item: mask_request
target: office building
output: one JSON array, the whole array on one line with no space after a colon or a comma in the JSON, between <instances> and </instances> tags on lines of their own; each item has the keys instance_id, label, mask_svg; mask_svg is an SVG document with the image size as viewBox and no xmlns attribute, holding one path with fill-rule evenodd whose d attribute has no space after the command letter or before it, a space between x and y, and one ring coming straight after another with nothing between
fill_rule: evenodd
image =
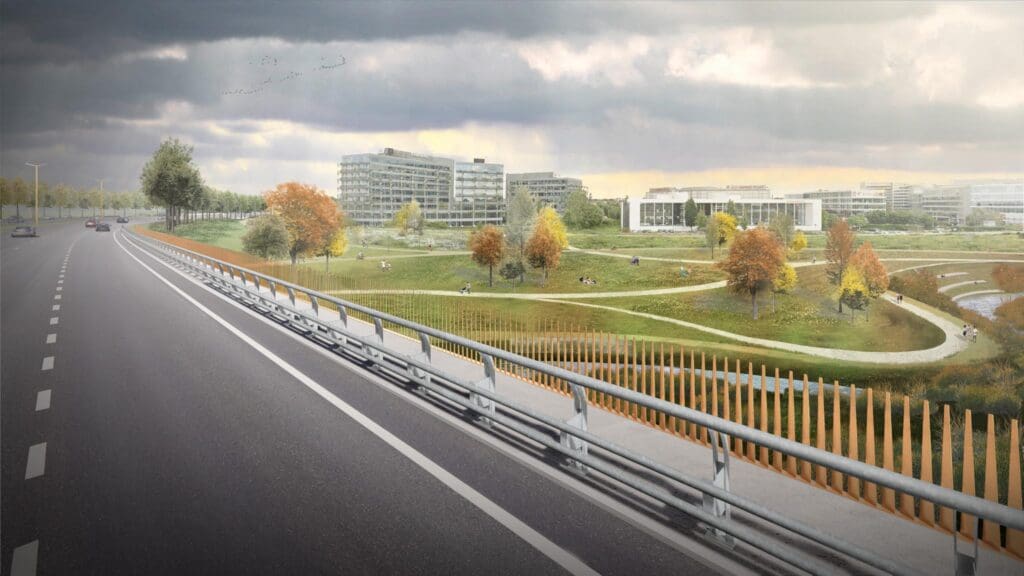
<instances>
[{"instance_id":1,"label":"office building","mask_svg":"<svg viewBox=\"0 0 1024 576\"><path fill-rule=\"evenodd\" d=\"M961 183L966 185L970 188L969 209L979 209L1001 213L1004 217L1007 224L1020 226L1024 224L1024 180L992 180L990 181L973 181Z\"/></svg>"},{"instance_id":2,"label":"office building","mask_svg":"<svg viewBox=\"0 0 1024 576\"><path fill-rule=\"evenodd\" d=\"M520 188L527 190L539 205L551 205L559 213L564 212L566 200L572 192L586 189L580 179L567 177L561 177L552 172L535 172L531 173L525 173L507 174L507 188L509 199Z\"/></svg>"},{"instance_id":3,"label":"office building","mask_svg":"<svg viewBox=\"0 0 1024 576\"><path fill-rule=\"evenodd\" d=\"M887 199L884 192L877 190L816 190L818 191L790 194L786 196L790 198L820 199L823 210L840 216L847 217L857 214L861 215L874 211L885 211L887 207Z\"/></svg>"},{"instance_id":4,"label":"office building","mask_svg":"<svg viewBox=\"0 0 1024 576\"><path fill-rule=\"evenodd\" d=\"M419 204L426 221L443 222L451 226L472 226L489 223L500 224L504 218L505 202L503 166L480 159L469 162L458 162L452 159L422 155L387 148L381 153L345 155L338 165L338 183L339 199L349 219L356 223L368 226L386 226L401 207L415 199Z\"/></svg>"},{"instance_id":5,"label":"office building","mask_svg":"<svg viewBox=\"0 0 1024 576\"><path fill-rule=\"evenodd\" d=\"M970 202L971 190L970 186L957 184L958 185L943 185L930 187L923 191L921 208L926 213L934 217L940 225L956 226L963 224L970 209Z\"/></svg>"},{"instance_id":6,"label":"office building","mask_svg":"<svg viewBox=\"0 0 1024 576\"><path fill-rule=\"evenodd\" d=\"M796 230L821 231L822 200L815 198L772 198L767 187L752 187L704 188L652 188L644 198L629 198L622 202L622 228L632 232L666 232L687 230L684 219L685 204L692 198L700 211L709 216L715 212L726 212L731 201L737 213L744 215L749 227L768 223L776 214L785 213L792 216Z\"/></svg>"},{"instance_id":7,"label":"office building","mask_svg":"<svg viewBox=\"0 0 1024 576\"><path fill-rule=\"evenodd\" d=\"M880 192L885 196L885 211L918 211L922 209L921 205L923 192L920 186L890 182L867 182L861 184L860 190L864 192Z\"/></svg>"}]
</instances>

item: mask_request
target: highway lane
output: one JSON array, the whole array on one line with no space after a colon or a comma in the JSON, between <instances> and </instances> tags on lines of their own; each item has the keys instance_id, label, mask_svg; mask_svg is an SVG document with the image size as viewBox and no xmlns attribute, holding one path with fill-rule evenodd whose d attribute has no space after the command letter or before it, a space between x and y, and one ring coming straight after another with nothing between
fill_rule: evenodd
<instances>
[{"instance_id":1,"label":"highway lane","mask_svg":"<svg viewBox=\"0 0 1024 576\"><path fill-rule=\"evenodd\" d=\"M15 548L38 539L38 573L406 573L410 574L563 573L561 565L337 409L180 296L120 249L111 235L84 230L80 222L61 227L31 244L3 247L3 381L3 474L2 567L6 574ZM582 563L602 574L713 572L714 568L681 552L541 474L388 391L366 377L273 328L229 302L134 251L137 257L208 309L317 382ZM72 243L55 344L45 345L57 276L64 255ZM47 442L45 470L40 477L24 480L29 445ZM52 389L52 406L38 414L33 408L40 389ZM44 373L39 362L50 346L55 368Z\"/></svg>"}]
</instances>

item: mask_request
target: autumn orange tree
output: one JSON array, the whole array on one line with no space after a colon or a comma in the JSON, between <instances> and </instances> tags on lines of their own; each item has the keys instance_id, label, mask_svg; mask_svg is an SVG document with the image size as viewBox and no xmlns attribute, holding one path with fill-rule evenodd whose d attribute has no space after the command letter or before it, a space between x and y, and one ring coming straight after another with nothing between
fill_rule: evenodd
<instances>
[{"instance_id":1,"label":"autumn orange tree","mask_svg":"<svg viewBox=\"0 0 1024 576\"><path fill-rule=\"evenodd\" d=\"M828 229L825 256L828 262L826 266L826 273L831 283L838 286L842 286L842 281L854 249L855 235L845 220L838 220ZM839 298L839 313L842 313L843 299Z\"/></svg>"},{"instance_id":2,"label":"autumn orange tree","mask_svg":"<svg viewBox=\"0 0 1024 576\"><path fill-rule=\"evenodd\" d=\"M764 228L756 228L743 232L735 234L732 245L726 258L716 265L728 274L727 285L731 291L740 294L749 294L751 298L753 319L758 319L758 308L757 295L761 289L771 286L785 265L785 252L773 234Z\"/></svg>"},{"instance_id":3,"label":"autumn orange tree","mask_svg":"<svg viewBox=\"0 0 1024 576\"><path fill-rule=\"evenodd\" d=\"M473 261L482 266L487 266L489 270L489 286L493 286L493 268L502 261L505 251L505 243L504 236L500 229L493 225L487 225L470 234L469 243Z\"/></svg>"},{"instance_id":4,"label":"autumn orange tree","mask_svg":"<svg viewBox=\"0 0 1024 576\"><path fill-rule=\"evenodd\" d=\"M557 267L560 260L562 245L557 235L551 228L548 222L539 218L525 249L528 262L535 268L542 268L544 272L544 278L547 279L549 270Z\"/></svg>"},{"instance_id":5,"label":"autumn orange tree","mask_svg":"<svg viewBox=\"0 0 1024 576\"><path fill-rule=\"evenodd\" d=\"M273 190L265 193L264 197L269 211L281 218L288 233L288 253L294 265L299 257L313 254L327 246L341 226L342 219L340 210L334 200L325 193L314 186L295 182L281 183Z\"/></svg>"}]
</instances>

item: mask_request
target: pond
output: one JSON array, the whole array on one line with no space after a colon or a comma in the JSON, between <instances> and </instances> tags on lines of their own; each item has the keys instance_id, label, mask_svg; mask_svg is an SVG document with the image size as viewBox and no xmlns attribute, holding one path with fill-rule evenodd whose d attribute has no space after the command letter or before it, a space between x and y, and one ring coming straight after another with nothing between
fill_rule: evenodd
<instances>
[{"instance_id":1,"label":"pond","mask_svg":"<svg viewBox=\"0 0 1024 576\"><path fill-rule=\"evenodd\" d=\"M1024 295L1024 293L1001 293L997 294L984 294L963 298L957 301L958 305L965 309L971 310L984 316L990 319L995 319L995 309L1004 303Z\"/></svg>"}]
</instances>

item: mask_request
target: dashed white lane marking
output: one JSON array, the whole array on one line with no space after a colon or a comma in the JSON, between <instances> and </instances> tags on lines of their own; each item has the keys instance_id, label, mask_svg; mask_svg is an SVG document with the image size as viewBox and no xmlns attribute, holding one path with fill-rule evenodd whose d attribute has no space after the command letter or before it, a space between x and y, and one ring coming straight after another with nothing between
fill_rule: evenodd
<instances>
[{"instance_id":1,"label":"dashed white lane marking","mask_svg":"<svg viewBox=\"0 0 1024 576\"><path fill-rule=\"evenodd\" d=\"M43 475L45 467L46 451L47 444L45 443L36 444L30 447L29 452L25 475L26 480L34 478Z\"/></svg>"},{"instance_id":2,"label":"dashed white lane marking","mask_svg":"<svg viewBox=\"0 0 1024 576\"><path fill-rule=\"evenodd\" d=\"M59 277L60 278L64 278L65 275L64 274L60 274Z\"/></svg>"},{"instance_id":3,"label":"dashed white lane marking","mask_svg":"<svg viewBox=\"0 0 1024 576\"><path fill-rule=\"evenodd\" d=\"M62 295L60 294L56 294L54 297L55 300L60 300L62 299Z\"/></svg>"},{"instance_id":4,"label":"dashed white lane marking","mask_svg":"<svg viewBox=\"0 0 1024 576\"><path fill-rule=\"evenodd\" d=\"M51 317L50 320L50 325L57 325L59 321L59 317Z\"/></svg>"},{"instance_id":5,"label":"dashed white lane marking","mask_svg":"<svg viewBox=\"0 0 1024 576\"><path fill-rule=\"evenodd\" d=\"M58 279L58 284L63 284L65 280L61 279L59 281Z\"/></svg>"},{"instance_id":6,"label":"dashed white lane marking","mask_svg":"<svg viewBox=\"0 0 1024 576\"><path fill-rule=\"evenodd\" d=\"M34 576L36 573L39 541L35 540L14 549L10 572L11 576Z\"/></svg>"},{"instance_id":7,"label":"dashed white lane marking","mask_svg":"<svg viewBox=\"0 0 1024 576\"><path fill-rule=\"evenodd\" d=\"M52 311L58 311L61 309L61 305L59 304L54 304L52 307Z\"/></svg>"},{"instance_id":8,"label":"dashed white lane marking","mask_svg":"<svg viewBox=\"0 0 1024 576\"><path fill-rule=\"evenodd\" d=\"M45 356L42 362L42 371L52 370L54 365L54 356Z\"/></svg>"},{"instance_id":9,"label":"dashed white lane marking","mask_svg":"<svg viewBox=\"0 0 1024 576\"><path fill-rule=\"evenodd\" d=\"M157 272L124 247L115 235L114 240L122 250L157 278L198 309L263 356L397 451L423 470L527 543L571 573L576 575L599 576L597 572L582 561L476 490L426 456L338 397L289 363L272 352L186 293Z\"/></svg>"},{"instance_id":10,"label":"dashed white lane marking","mask_svg":"<svg viewBox=\"0 0 1024 576\"><path fill-rule=\"evenodd\" d=\"M51 390L47 389L47 390L38 391L35 408L35 411L39 411L46 410L50 408L51 396Z\"/></svg>"},{"instance_id":11,"label":"dashed white lane marking","mask_svg":"<svg viewBox=\"0 0 1024 576\"><path fill-rule=\"evenodd\" d=\"M51 344L55 343L57 339L57 335L54 333L52 333L47 335L46 342L47 344Z\"/></svg>"},{"instance_id":12,"label":"dashed white lane marking","mask_svg":"<svg viewBox=\"0 0 1024 576\"><path fill-rule=\"evenodd\" d=\"M58 291L62 291L63 289L63 287L59 286L55 289Z\"/></svg>"}]
</instances>

